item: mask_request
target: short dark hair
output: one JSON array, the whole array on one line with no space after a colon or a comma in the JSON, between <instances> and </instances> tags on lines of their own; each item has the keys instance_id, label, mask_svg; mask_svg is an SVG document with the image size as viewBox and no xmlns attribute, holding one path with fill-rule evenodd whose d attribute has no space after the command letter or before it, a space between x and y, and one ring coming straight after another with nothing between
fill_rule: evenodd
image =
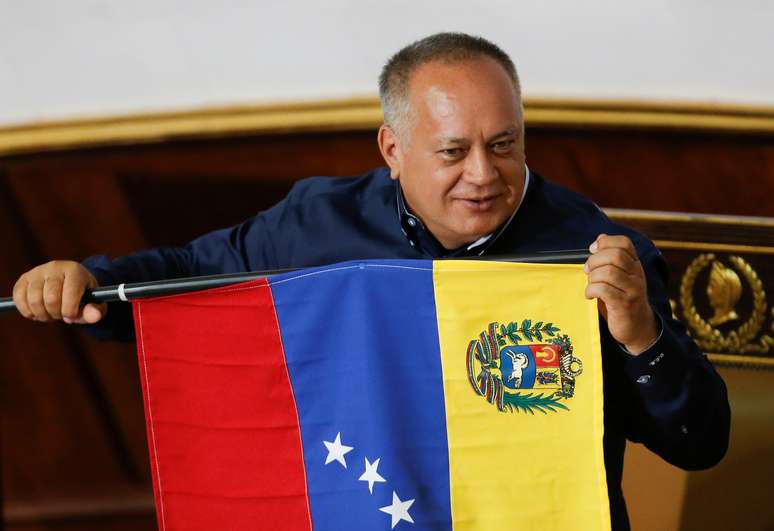
<instances>
[{"instance_id":1,"label":"short dark hair","mask_svg":"<svg viewBox=\"0 0 774 531\"><path fill-rule=\"evenodd\" d=\"M513 82L517 94L520 94L520 83L515 66L508 54L495 44L481 37L455 32L444 32L434 34L409 44L391 57L384 66L379 77L379 92L385 123L395 128L400 128L399 121L408 115L408 87L411 76L418 67L433 61L441 61L449 63L455 63L483 56L493 59L501 65Z\"/></svg>"}]
</instances>

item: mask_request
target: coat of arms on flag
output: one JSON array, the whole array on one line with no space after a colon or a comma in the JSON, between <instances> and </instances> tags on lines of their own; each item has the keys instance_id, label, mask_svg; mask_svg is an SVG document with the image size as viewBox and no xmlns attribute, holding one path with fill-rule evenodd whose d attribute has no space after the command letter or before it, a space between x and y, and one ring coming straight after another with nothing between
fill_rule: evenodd
<instances>
[{"instance_id":1,"label":"coat of arms on flag","mask_svg":"<svg viewBox=\"0 0 774 531\"><path fill-rule=\"evenodd\" d=\"M526 319L520 322L511 322L507 325L494 322L489 324L488 328L467 344L466 363L468 378L475 393L483 397L491 404L496 405L499 411L522 411L532 413L536 410L543 413L570 409L562 400L572 398L575 392L575 380L582 372L582 361L573 355L573 346L568 334L557 334L561 330L552 323L536 322ZM527 340L547 341L543 343L522 344L523 338ZM533 390L527 393L514 391Z\"/></svg>"}]
</instances>

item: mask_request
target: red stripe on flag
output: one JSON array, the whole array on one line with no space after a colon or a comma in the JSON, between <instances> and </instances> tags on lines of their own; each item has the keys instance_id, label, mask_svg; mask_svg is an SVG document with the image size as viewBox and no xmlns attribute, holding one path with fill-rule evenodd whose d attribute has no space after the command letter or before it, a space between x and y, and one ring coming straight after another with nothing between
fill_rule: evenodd
<instances>
[{"instance_id":1,"label":"red stripe on flag","mask_svg":"<svg viewBox=\"0 0 774 531\"><path fill-rule=\"evenodd\" d=\"M264 529L311 529L299 423L285 361L270 289L264 279L239 286L137 302L134 306L140 368L157 513L161 530Z\"/></svg>"}]
</instances>

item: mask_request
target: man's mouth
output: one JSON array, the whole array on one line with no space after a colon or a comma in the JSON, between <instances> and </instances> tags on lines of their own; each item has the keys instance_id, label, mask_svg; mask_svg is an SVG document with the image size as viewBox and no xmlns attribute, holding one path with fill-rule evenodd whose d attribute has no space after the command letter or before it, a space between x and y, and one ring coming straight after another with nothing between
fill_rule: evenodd
<instances>
[{"instance_id":1,"label":"man's mouth","mask_svg":"<svg viewBox=\"0 0 774 531\"><path fill-rule=\"evenodd\" d=\"M460 201L468 208L475 211L480 212L485 212L489 210L493 207L497 197L496 195L490 195L490 196L466 198L461 198Z\"/></svg>"}]
</instances>

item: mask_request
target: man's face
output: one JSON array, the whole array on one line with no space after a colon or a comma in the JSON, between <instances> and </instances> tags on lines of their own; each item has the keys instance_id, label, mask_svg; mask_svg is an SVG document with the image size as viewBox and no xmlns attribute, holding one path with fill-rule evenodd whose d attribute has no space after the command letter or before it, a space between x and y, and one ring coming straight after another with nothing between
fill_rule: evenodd
<instances>
[{"instance_id":1,"label":"man's face","mask_svg":"<svg viewBox=\"0 0 774 531\"><path fill-rule=\"evenodd\" d=\"M511 216L521 198L525 176L525 160L521 104L512 82L503 68L491 58L478 58L455 64L432 62L422 66L413 73L409 85L410 120L402 137L385 127L380 132L380 146L395 179L399 179L408 205L445 248L451 249L476 240L492 232Z\"/></svg>"}]
</instances>

